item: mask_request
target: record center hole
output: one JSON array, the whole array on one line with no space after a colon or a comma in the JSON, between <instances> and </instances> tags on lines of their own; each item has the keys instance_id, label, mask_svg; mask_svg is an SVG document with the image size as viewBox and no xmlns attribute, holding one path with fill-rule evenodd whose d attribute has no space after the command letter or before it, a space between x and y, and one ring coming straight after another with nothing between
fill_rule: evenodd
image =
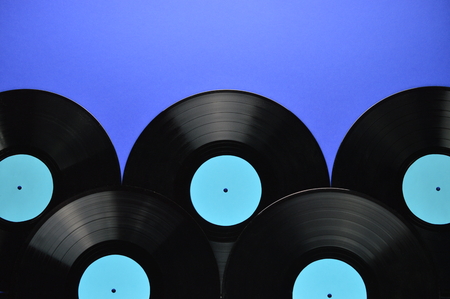
<instances>
[{"instance_id":1,"label":"record center hole","mask_svg":"<svg viewBox=\"0 0 450 299\"><path fill-rule=\"evenodd\" d=\"M20 186L17 186L18 191L19 190L22 190L22 186L18 185Z\"/></svg>"},{"instance_id":2,"label":"record center hole","mask_svg":"<svg viewBox=\"0 0 450 299\"><path fill-rule=\"evenodd\" d=\"M440 187L436 187L436 191L440 191L442 189Z\"/></svg>"},{"instance_id":3,"label":"record center hole","mask_svg":"<svg viewBox=\"0 0 450 299\"><path fill-rule=\"evenodd\" d=\"M332 298L332 294L330 292L327 296L328 298Z\"/></svg>"},{"instance_id":4,"label":"record center hole","mask_svg":"<svg viewBox=\"0 0 450 299\"><path fill-rule=\"evenodd\" d=\"M228 188L224 188L223 191L225 193L229 192L228 191Z\"/></svg>"},{"instance_id":5,"label":"record center hole","mask_svg":"<svg viewBox=\"0 0 450 299\"><path fill-rule=\"evenodd\" d=\"M116 293L116 289L114 287L111 291L112 293Z\"/></svg>"}]
</instances>

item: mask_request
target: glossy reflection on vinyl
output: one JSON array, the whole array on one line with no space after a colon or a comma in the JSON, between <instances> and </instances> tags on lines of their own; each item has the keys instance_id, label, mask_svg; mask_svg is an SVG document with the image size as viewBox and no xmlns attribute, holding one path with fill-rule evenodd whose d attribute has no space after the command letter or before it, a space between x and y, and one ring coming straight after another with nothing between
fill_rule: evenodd
<instances>
[{"instance_id":1,"label":"glossy reflection on vinyl","mask_svg":"<svg viewBox=\"0 0 450 299\"><path fill-rule=\"evenodd\" d=\"M367 293L364 281L357 271L350 265L342 261L335 259L322 259L313 262L306 266L299 274L294 284L293 293L293 299L325 299L329 298L336 299L367 299Z\"/></svg>"},{"instance_id":2,"label":"glossy reflection on vinyl","mask_svg":"<svg viewBox=\"0 0 450 299\"><path fill-rule=\"evenodd\" d=\"M195 209L200 216L207 221L215 225L228 226L234 225L242 222L246 220L254 213L260 202L262 191L262 187L260 179L256 171L250 163L243 159L235 156L227 155L222 155L210 159L204 162L196 171L191 182L190 191L191 200Z\"/></svg>"},{"instance_id":3,"label":"glossy reflection on vinyl","mask_svg":"<svg viewBox=\"0 0 450 299\"><path fill-rule=\"evenodd\" d=\"M145 272L141 266L131 258L121 255L108 255L96 260L87 267L80 280L78 291L79 299L127 299L131 298L136 299L150 299L150 282Z\"/></svg>"},{"instance_id":4,"label":"glossy reflection on vinyl","mask_svg":"<svg viewBox=\"0 0 450 299\"><path fill-rule=\"evenodd\" d=\"M21 222L33 219L43 212L48 205L52 197L53 191L53 179L51 173L46 165L40 160L30 155L22 154L18 154L7 157L0 162L0 217L8 221L15 222Z\"/></svg>"},{"instance_id":5,"label":"glossy reflection on vinyl","mask_svg":"<svg viewBox=\"0 0 450 299\"><path fill-rule=\"evenodd\" d=\"M439 154L430 154L421 157L411 164L405 174L403 180L403 196L407 206L414 215L420 219L428 223L438 225L450 224L450 156Z\"/></svg>"}]
</instances>

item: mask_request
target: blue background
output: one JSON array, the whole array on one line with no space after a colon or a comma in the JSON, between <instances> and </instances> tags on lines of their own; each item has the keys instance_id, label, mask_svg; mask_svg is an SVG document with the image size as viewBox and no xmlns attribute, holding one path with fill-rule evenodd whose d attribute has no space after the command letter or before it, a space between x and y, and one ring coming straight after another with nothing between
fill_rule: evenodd
<instances>
[{"instance_id":1,"label":"blue background","mask_svg":"<svg viewBox=\"0 0 450 299\"><path fill-rule=\"evenodd\" d=\"M142 130L161 110L188 96L213 89L237 89L257 93L278 102L296 114L314 134L325 154L330 170L337 150L347 131L360 115L375 103L392 94L406 89L428 85L450 86L450 2L446 0L313 1L237 0L220 1L140 0L128 1L106 0L86 1L54 0L50 1L2 0L0 4L0 91L21 88L43 89L63 95L82 105L99 120L113 141L123 169L130 150Z\"/></svg>"},{"instance_id":2,"label":"blue background","mask_svg":"<svg viewBox=\"0 0 450 299\"><path fill-rule=\"evenodd\" d=\"M259 94L278 102L297 115L312 132L324 152L330 171L338 148L346 133L361 114L383 98L406 89L430 85L450 86L450 0L385 0L369 1L347 0L336 1L268 0L207 0L153 0L120 1L116 0L54 0L50 1L0 0L0 91L23 88L40 89L60 94L80 104L98 119L109 135L117 151L122 168L135 141L144 128L157 114L177 101L197 93L217 89L237 89Z\"/></svg>"}]
</instances>

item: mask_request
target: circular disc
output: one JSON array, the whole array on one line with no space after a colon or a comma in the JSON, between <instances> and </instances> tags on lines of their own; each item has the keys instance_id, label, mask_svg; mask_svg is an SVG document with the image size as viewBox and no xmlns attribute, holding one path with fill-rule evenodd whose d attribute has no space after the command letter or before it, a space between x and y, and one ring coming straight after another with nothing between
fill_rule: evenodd
<instances>
[{"instance_id":1,"label":"circular disc","mask_svg":"<svg viewBox=\"0 0 450 299\"><path fill-rule=\"evenodd\" d=\"M332 185L365 193L395 209L416 226L421 236L433 254L436 266L439 267L442 292L450 295L450 242L450 234L449 215L444 214L449 211L447 200L443 197L450 188L450 181L446 167L450 158L450 87L421 87L400 92L381 101L364 113L349 130L340 147L335 160L332 176Z\"/></svg>"},{"instance_id":2,"label":"circular disc","mask_svg":"<svg viewBox=\"0 0 450 299\"><path fill-rule=\"evenodd\" d=\"M0 161L0 218L12 222L22 222L34 219L46 209L52 197L54 187L52 174L44 162L30 155L20 154L10 156Z\"/></svg>"},{"instance_id":3,"label":"circular disc","mask_svg":"<svg viewBox=\"0 0 450 299\"><path fill-rule=\"evenodd\" d=\"M120 169L117 155L109 137L95 118L86 110L71 100L56 94L39 90L21 89L0 92L0 174L2 178L0 185L0 250L0 262L2 270L0 274L0 291L8 292L10 283L11 272L18 252L23 244L25 237L36 223L52 209L65 200L79 193L96 188L120 184Z\"/></svg>"},{"instance_id":4,"label":"circular disc","mask_svg":"<svg viewBox=\"0 0 450 299\"><path fill-rule=\"evenodd\" d=\"M328 170L322 152L310 131L295 115L280 105L262 96L241 91L221 90L198 94L180 101L159 114L144 130L134 145L127 162L124 173L124 184L153 190L174 200L190 213L200 224L211 240L228 242L234 241L249 219L275 200L290 193L314 187L329 186ZM202 218L193 206L190 196L190 187L194 175L201 165L210 159L219 156L233 156L243 159L253 167L261 181L261 194L259 202L249 215L230 224L223 220L224 225L217 225ZM230 191L227 195L233 196L232 189L222 182L219 175L214 178L221 186L218 193Z\"/></svg>"},{"instance_id":5,"label":"circular disc","mask_svg":"<svg viewBox=\"0 0 450 299\"><path fill-rule=\"evenodd\" d=\"M21 256L15 279L14 298L78 298L79 284L87 268L100 258L115 255L125 256L136 262L146 272L151 288L151 298L203 298L207 299L219 297L219 276L216 262L213 253L206 237L200 228L190 216L177 205L167 199L155 194L146 194L123 190L92 193L82 197L63 206L42 223L33 234L24 252ZM111 286L111 297L133 286Z\"/></svg>"},{"instance_id":6,"label":"circular disc","mask_svg":"<svg viewBox=\"0 0 450 299\"><path fill-rule=\"evenodd\" d=\"M248 298L292 298L294 285L299 273L314 261L325 259L335 259L344 262L356 270L364 281L368 298L438 298L436 277L428 257L412 229L397 216L373 200L343 189L323 188L292 194L272 204L254 218L244 230L236 242L230 254L223 279L223 294L225 299ZM333 293L324 289L323 298ZM319 281L326 275L317 275Z\"/></svg>"},{"instance_id":7,"label":"circular disc","mask_svg":"<svg viewBox=\"0 0 450 299\"><path fill-rule=\"evenodd\" d=\"M191 201L196 211L202 218L211 223L216 225L227 226L238 224L246 220L254 213L260 202L262 190L261 182L257 173L249 163L242 159L235 156L222 155L209 159L200 166L193 176L190 187L190 193Z\"/></svg>"},{"instance_id":8,"label":"circular disc","mask_svg":"<svg viewBox=\"0 0 450 299\"><path fill-rule=\"evenodd\" d=\"M359 273L349 264L337 259L326 258L313 261L302 269L295 281L292 293L292 299L313 298L355 299L367 299L367 293L364 281Z\"/></svg>"},{"instance_id":9,"label":"circular disc","mask_svg":"<svg viewBox=\"0 0 450 299\"><path fill-rule=\"evenodd\" d=\"M148 276L143 268L133 259L123 255L113 254L111 255L103 256L91 263L85 270L79 282L78 289L78 295L79 299L126 299L130 298L139 299L150 299L151 288Z\"/></svg>"}]
</instances>

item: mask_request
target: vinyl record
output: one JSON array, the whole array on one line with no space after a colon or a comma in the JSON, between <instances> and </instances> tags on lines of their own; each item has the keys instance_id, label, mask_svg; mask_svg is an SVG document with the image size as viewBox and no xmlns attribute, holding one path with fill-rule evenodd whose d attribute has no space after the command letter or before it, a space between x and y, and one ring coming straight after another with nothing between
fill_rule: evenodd
<instances>
[{"instance_id":1,"label":"vinyl record","mask_svg":"<svg viewBox=\"0 0 450 299\"><path fill-rule=\"evenodd\" d=\"M410 226L386 208L362 195L342 189L328 188L321 188L293 194L279 200L257 215L244 230L236 242L229 257L223 281L224 299L246 298L370 298L439 298L434 271L432 264ZM320 270L312 275L306 271L309 267L329 260L341 264L359 277L359 281L343 279L339 284L329 278L341 279L342 273L331 267ZM356 297L349 295L355 287L362 287L363 293ZM313 293L318 296L308 296L310 290L316 288ZM297 292L297 287L309 290Z\"/></svg>"},{"instance_id":2,"label":"vinyl record","mask_svg":"<svg viewBox=\"0 0 450 299\"><path fill-rule=\"evenodd\" d=\"M64 200L80 192L104 186L120 184L120 168L115 150L107 134L97 121L83 108L67 98L48 92L37 90L13 90L0 93L0 266L0 292L8 291L11 272L16 255L29 231L41 217Z\"/></svg>"},{"instance_id":3,"label":"vinyl record","mask_svg":"<svg viewBox=\"0 0 450 299\"><path fill-rule=\"evenodd\" d=\"M89 194L64 205L48 218L34 233L21 257L17 270L14 288L14 298L134 298L156 299L163 298L219 298L219 279L217 267L211 248L204 233L191 217L177 205L165 198L156 194L147 194L126 190L110 190ZM117 256L126 261L125 266L118 266L114 261ZM127 274L129 266L140 268L132 274Z\"/></svg>"},{"instance_id":4,"label":"vinyl record","mask_svg":"<svg viewBox=\"0 0 450 299\"><path fill-rule=\"evenodd\" d=\"M446 296L450 296L450 221L450 159L450 87L421 87L397 93L379 102L362 115L348 132L340 147L335 160L332 177L332 185L362 192L383 202L398 211L415 226L431 251L436 265L439 269L441 290Z\"/></svg>"},{"instance_id":5,"label":"vinyl record","mask_svg":"<svg viewBox=\"0 0 450 299\"><path fill-rule=\"evenodd\" d=\"M322 152L310 131L295 115L280 105L262 96L241 91L221 90L198 94L178 102L161 113L145 128L133 147L125 167L123 183L156 191L174 200L191 214L203 228L210 240L214 242L227 242L234 241L249 219L275 200L290 193L314 187L329 186L328 170Z\"/></svg>"}]
</instances>

